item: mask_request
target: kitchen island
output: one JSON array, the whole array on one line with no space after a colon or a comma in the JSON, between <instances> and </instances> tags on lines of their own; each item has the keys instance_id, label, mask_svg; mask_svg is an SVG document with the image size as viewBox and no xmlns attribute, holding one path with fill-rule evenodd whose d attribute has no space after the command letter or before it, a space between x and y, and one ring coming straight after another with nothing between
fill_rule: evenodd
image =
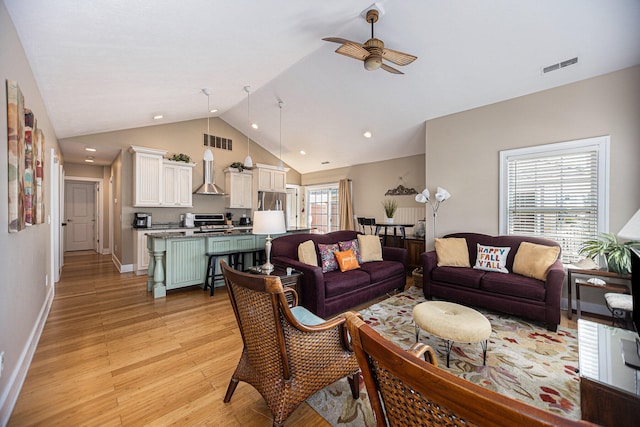
<instances>
[{"instance_id":1,"label":"kitchen island","mask_svg":"<svg viewBox=\"0 0 640 427\"><path fill-rule=\"evenodd\" d=\"M228 252L250 252L265 248L266 235L253 235L250 230L232 230L199 233L188 231L156 233L147 235L147 248L149 252L149 262L147 286L147 291L153 291L154 298L165 297L168 290L204 284L205 280L207 263L207 253L215 252L219 253ZM286 233L310 232L309 228L295 228ZM218 264L215 273L220 273Z\"/></svg>"}]
</instances>

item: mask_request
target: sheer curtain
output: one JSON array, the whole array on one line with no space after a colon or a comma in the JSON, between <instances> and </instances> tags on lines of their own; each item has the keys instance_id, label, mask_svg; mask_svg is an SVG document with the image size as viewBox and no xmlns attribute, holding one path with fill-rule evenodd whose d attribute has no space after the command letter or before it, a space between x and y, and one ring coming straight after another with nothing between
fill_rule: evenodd
<instances>
[{"instance_id":1,"label":"sheer curtain","mask_svg":"<svg viewBox=\"0 0 640 427\"><path fill-rule=\"evenodd\" d=\"M351 188L351 180L345 179L341 179L339 182L339 199L340 203L339 208L339 214L340 228L344 230L355 230L354 219L354 215L352 203Z\"/></svg>"}]
</instances>

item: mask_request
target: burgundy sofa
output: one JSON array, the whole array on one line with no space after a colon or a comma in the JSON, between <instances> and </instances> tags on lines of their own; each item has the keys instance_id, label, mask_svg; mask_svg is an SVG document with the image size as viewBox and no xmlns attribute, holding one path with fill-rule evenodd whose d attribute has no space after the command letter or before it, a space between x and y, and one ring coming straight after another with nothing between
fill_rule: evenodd
<instances>
[{"instance_id":1,"label":"burgundy sofa","mask_svg":"<svg viewBox=\"0 0 640 427\"><path fill-rule=\"evenodd\" d=\"M555 331L560 321L560 304L564 275L564 269L559 259L549 268L545 282L535 279L512 273L514 259L521 242L525 241L546 246L559 246L556 242L539 238L519 236L491 236L474 233L458 233L445 236L450 237L465 238L468 246L470 265L474 267L476 260L477 244L493 246L511 247L506 263L506 267L510 273L493 272L463 267L438 267L436 251L425 252L421 256L423 271L423 292L427 299L436 298L471 306L481 307L509 314L544 322L550 331Z\"/></svg>"},{"instance_id":2,"label":"burgundy sofa","mask_svg":"<svg viewBox=\"0 0 640 427\"><path fill-rule=\"evenodd\" d=\"M302 284L300 288L299 297L302 305L320 317L325 318L396 290L403 290L406 283L406 276L405 269L407 261L407 250L403 248L383 247L383 261L364 262L359 269L342 272L338 270L323 273L322 268L309 265L298 261L298 248L299 244L309 240L313 240L318 255L317 244L330 244L357 239L358 232L345 230L322 234L315 234L303 233L280 236L272 241L271 259L273 264L285 266L290 266L303 273ZM320 258L317 265L321 265Z\"/></svg>"}]
</instances>

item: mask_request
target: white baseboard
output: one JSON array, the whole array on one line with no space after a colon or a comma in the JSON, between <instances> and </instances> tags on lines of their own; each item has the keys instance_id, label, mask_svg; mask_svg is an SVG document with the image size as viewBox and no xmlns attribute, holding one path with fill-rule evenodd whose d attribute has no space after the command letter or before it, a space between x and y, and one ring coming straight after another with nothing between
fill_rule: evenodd
<instances>
[{"instance_id":1,"label":"white baseboard","mask_svg":"<svg viewBox=\"0 0 640 427\"><path fill-rule=\"evenodd\" d=\"M44 327L54 298L55 290L55 286L48 286L49 290L41 308L36 322L34 325L28 340L13 371L9 378L8 385L0 396L0 426L5 426L7 424L27 375L31 363Z\"/></svg>"},{"instance_id":2,"label":"white baseboard","mask_svg":"<svg viewBox=\"0 0 640 427\"><path fill-rule=\"evenodd\" d=\"M133 264L122 264L115 254L112 254L112 261L120 273L133 272Z\"/></svg>"}]
</instances>

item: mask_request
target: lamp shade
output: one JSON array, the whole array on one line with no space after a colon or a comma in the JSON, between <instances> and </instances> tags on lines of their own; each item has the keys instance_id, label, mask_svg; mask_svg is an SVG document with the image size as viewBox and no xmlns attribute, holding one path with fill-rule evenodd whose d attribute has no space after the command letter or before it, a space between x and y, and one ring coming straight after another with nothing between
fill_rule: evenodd
<instances>
[{"instance_id":1,"label":"lamp shade","mask_svg":"<svg viewBox=\"0 0 640 427\"><path fill-rule=\"evenodd\" d=\"M280 210L269 210L267 211L255 211L253 214L253 220L252 233L262 235L278 234L285 233L286 231L284 212Z\"/></svg>"},{"instance_id":2,"label":"lamp shade","mask_svg":"<svg viewBox=\"0 0 640 427\"><path fill-rule=\"evenodd\" d=\"M640 241L640 211L639 209L623 227L618 234L618 238L626 240L635 241Z\"/></svg>"}]
</instances>

